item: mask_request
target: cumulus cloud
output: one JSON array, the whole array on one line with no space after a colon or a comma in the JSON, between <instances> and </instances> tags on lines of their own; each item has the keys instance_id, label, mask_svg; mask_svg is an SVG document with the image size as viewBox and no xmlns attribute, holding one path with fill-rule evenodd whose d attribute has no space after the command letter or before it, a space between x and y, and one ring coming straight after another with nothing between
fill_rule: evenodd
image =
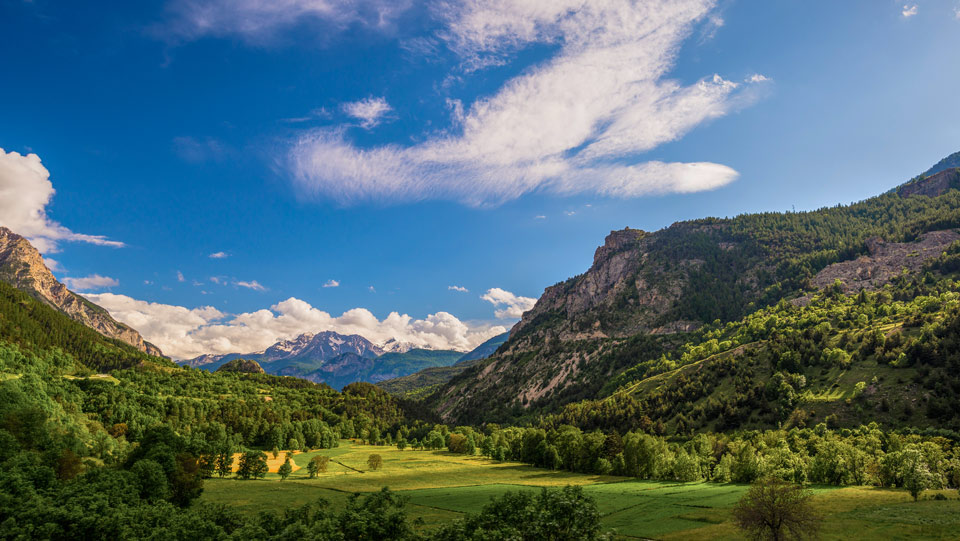
<instances>
[{"instance_id":1,"label":"cumulus cloud","mask_svg":"<svg viewBox=\"0 0 960 541\"><path fill-rule=\"evenodd\" d=\"M469 291L466 287L453 285L449 285L451 286L448 286L448 290L450 290L460 292L464 292L464 293Z\"/></svg>"},{"instance_id":2,"label":"cumulus cloud","mask_svg":"<svg viewBox=\"0 0 960 541\"><path fill-rule=\"evenodd\" d=\"M211 253L208 257L212 259L223 259L228 257L228 254L222 251L218 251L220 252Z\"/></svg>"},{"instance_id":3,"label":"cumulus cloud","mask_svg":"<svg viewBox=\"0 0 960 541\"><path fill-rule=\"evenodd\" d=\"M63 279L65 285L72 290L83 291L108 288L119 285L118 280L110 277L95 274L84 277L77 278L71 277L67 277Z\"/></svg>"},{"instance_id":4,"label":"cumulus cloud","mask_svg":"<svg viewBox=\"0 0 960 541\"><path fill-rule=\"evenodd\" d=\"M176 273L177 278L178 282L185 282L185 278L181 271L178 270Z\"/></svg>"},{"instance_id":5,"label":"cumulus cloud","mask_svg":"<svg viewBox=\"0 0 960 541\"><path fill-rule=\"evenodd\" d=\"M110 240L104 236L75 233L48 217L45 210L55 193L48 170L42 165L40 157L33 153L22 155L17 152L7 152L0 147L0 224L25 237L42 253L53 253L58 251L58 241L77 241L106 246L121 247L125 245L121 242Z\"/></svg>"},{"instance_id":6,"label":"cumulus cloud","mask_svg":"<svg viewBox=\"0 0 960 541\"><path fill-rule=\"evenodd\" d=\"M902 13L903 18L909 18L915 16L918 12L918 6L915 4L909 5L911 4L907 4L903 6Z\"/></svg>"},{"instance_id":7,"label":"cumulus cloud","mask_svg":"<svg viewBox=\"0 0 960 541\"><path fill-rule=\"evenodd\" d=\"M360 126L366 129L372 128L379 124L382 120L392 109L392 108L383 97L373 98L372 97L354 102L345 103L342 107L345 113L360 121Z\"/></svg>"},{"instance_id":8,"label":"cumulus cloud","mask_svg":"<svg viewBox=\"0 0 960 541\"><path fill-rule=\"evenodd\" d=\"M353 308L336 317L299 299L291 297L266 309L235 315L227 315L212 307L187 308L137 300L124 295L104 293L86 295L89 299L108 310L113 317L137 329L148 340L158 345L167 354L178 359L191 358L204 353L248 353L263 350L279 340L291 339L305 332L334 331L343 334L358 334L380 345L392 339L425 348L468 351L490 338L507 331L503 326L476 325L465 323L447 312L438 312L419 319L393 311L381 321L365 308Z\"/></svg>"},{"instance_id":9,"label":"cumulus cloud","mask_svg":"<svg viewBox=\"0 0 960 541\"><path fill-rule=\"evenodd\" d=\"M324 288L335 288L340 286L340 282L339 281L334 279L330 279L321 286Z\"/></svg>"},{"instance_id":10,"label":"cumulus cloud","mask_svg":"<svg viewBox=\"0 0 960 541\"><path fill-rule=\"evenodd\" d=\"M323 24L327 33L357 24L376 30L392 29L397 17L411 7L411 0L172 0L167 7L169 19L159 30L167 37L182 40L191 40L209 36L237 36L251 42L262 42L270 39L280 30L308 21Z\"/></svg>"},{"instance_id":11,"label":"cumulus cloud","mask_svg":"<svg viewBox=\"0 0 960 541\"><path fill-rule=\"evenodd\" d=\"M519 296L500 288L491 288L480 298L498 307L503 307L495 311L495 316L500 319L520 318L523 313L533 308L537 301L537 299Z\"/></svg>"},{"instance_id":12,"label":"cumulus cloud","mask_svg":"<svg viewBox=\"0 0 960 541\"><path fill-rule=\"evenodd\" d=\"M264 291L267 289L256 280L250 281L235 281L234 284L239 287L250 289L257 291Z\"/></svg>"},{"instance_id":13,"label":"cumulus cloud","mask_svg":"<svg viewBox=\"0 0 960 541\"><path fill-rule=\"evenodd\" d=\"M735 180L739 173L726 165L704 162L683 163L643 162L637 156L664 143L676 140L696 127L744 105L750 83L736 83L712 74L688 86L667 78L681 44L714 7L713 0L656 0L627 3L617 0L540 0L525 2L496 1L443 3L435 10L446 28L439 34L448 49L459 55L463 72L509 61L517 51L533 44L555 44L558 52L550 59L505 82L499 90L466 106L452 107L454 129L430 135L413 146L389 145L364 148L355 145L342 126L308 131L295 140L288 155L295 183L305 194L333 199L345 204L367 201L388 202L446 199L476 205L498 204L534 191L565 195L588 193L620 198L674 192L686 193L717 188Z\"/></svg>"}]
</instances>

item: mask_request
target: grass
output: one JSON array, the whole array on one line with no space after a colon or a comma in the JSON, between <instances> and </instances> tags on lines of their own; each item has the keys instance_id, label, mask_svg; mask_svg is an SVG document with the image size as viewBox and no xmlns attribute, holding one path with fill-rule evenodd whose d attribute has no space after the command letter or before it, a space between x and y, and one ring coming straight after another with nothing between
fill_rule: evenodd
<instances>
[{"instance_id":1,"label":"grass","mask_svg":"<svg viewBox=\"0 0 960 541\"><path fill-rule=\"evenodd\" d=\"M201 501L228 504L248 514L299 506L323 497L335 508L343 506L351 493L377 491L384 485L408 497L408 517L422 519L427 530L460 517L465 513L479 511L491 498L510 492L577 484L596 500L605 530L615 530L620 538L671 539L743 539L729 518L731 509L747 489L745 485L640 481L619 477L556 472L510 462L499 463L480 457L469 457L441 451L400 451L393 447L360 445L344 440L338 448L293 454L293 462L301 468L281 483L274 467L264 480L209 479L206 483ZM949 501L932 501L933 490L916 504L905 491L862 487L814 489L816 507L825 515L823 539L873 538L896 539L951 539L960 531L960 502L955 491L941 491ZM304 466L316 454L330 456L328 472L315 479L309 479ZM374 453L382 455L383 465L381 471L367 472L366 458Z\"/></svg>"}]
</instances>

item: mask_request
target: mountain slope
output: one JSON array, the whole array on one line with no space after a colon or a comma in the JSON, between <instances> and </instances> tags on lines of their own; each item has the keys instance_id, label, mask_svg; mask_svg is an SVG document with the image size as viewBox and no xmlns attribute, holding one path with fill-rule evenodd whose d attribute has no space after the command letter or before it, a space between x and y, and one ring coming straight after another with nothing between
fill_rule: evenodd
<instances>
[{"instance_id":1,"label":"mountain slope","mask_svg":"<svg viewBox=\"0 0 960 541\"><path fill-rule=\"evenodd\" d=\"M415 373L378 382L377 385L391 393L412 398L422 397L433 391L440 385L449 381L456 376L493 354L509 337L509 331L489 339L471 351L462 355L453 365L426 368Z\"/></svg>"},{"instance_id":2,"label":"mountain slope","mask_svg":"<svg viewBox=\"0 0 960 541\"><path fill-rule=\"evenodd\" d=\"M169 360L147 354L124 342L107 337L71 318L62 312L26 292L0 280L0 344L12 344L22 353L44 357L65 357L70 360L57 368L64 373L101 372L144 365L159 366L174 366ZM9 358L22 358L19 354Z\"/></svg>"},{"instance_id":3,"label":"mountain slope","mask_svg":"<svg viewBox=\"0 0 960 541\"><path fill-rule=\"evenodd\" d=\"M343 335L330 331L315 333L304 333L291 340L281 340L259 353L235 353L220 355L203 355L180 363L212 371L228 361L241 358L257 361L268 373L277 374L287 370L287 375L298 375L298 371L305 373L316 369L321 363L346 353L352 353L364 358L376 358L384 351L360 335Z\"/></svg>"},{"instance_id":4,"label":"mountain slope","mask_svg":"<svg viewBox=\"0 0 960 541\"><path fill-rule=\"evenodd\" d=\"M946 157L923 173L923 176L931 176L945 170L955 168L960 168L960 150Z\"/></svg>"},{"instance_id":5,"label":"mountain slope","mask_svg":"<svg viewBox=\"0 0 960 541\"><path fill-rule=\"evenodd\" d=\"M902 189L850 205L799 213L766 213L742 215L731 219L710 218L678 223L654 233L631 229L612 232L597 252L588 272L546 289L534 308L511 330L511 337L491 358L449 381L428 400L449 422L474 422L493 410L500 421L533 409L545 412L570 402L596 396L612 378L644 359L655 359L684 344L704 324L737 320L761 308L816 288L815 275L831 264L858 260L879 243L912 241L926 233L960 227L960 193L954 189L960 171L953 169L903 185ZM942 242L924 256L937 255Z\"/></svg>"},{"instance_id":6,"label":"mountain slope","mask_svg":"<svg viewBox=\"0 0 960 541\"><path fill-rule=\"evenodd\" d=\"M428 368L450 366L465 354L457 351L397 348L401 351L386 352L360 335L343 335L330 331L317 333L305 333L291 340L280 341L261 352L247 354L205 355L185 361L180 364L212 371L238 359L254 361L268 374L297 377L320 383L325 383L337 389L354 382L377 382L407 375Z\"/></svg>"},{"instance_id":7,"label":"mountain slope","mask_svg":"<svg viewBox=\"0 0 960 541\"><path fill-rule=\"evenodd\" d=\"M0 279L27 293L109 338L117 339L151 355L162 356L160 349L144 340L137 331L111 317L107 311L68 289L56 279L44 263L40 253L23 237L4 227L0 227Z\"/></svg>"}]
</instances>

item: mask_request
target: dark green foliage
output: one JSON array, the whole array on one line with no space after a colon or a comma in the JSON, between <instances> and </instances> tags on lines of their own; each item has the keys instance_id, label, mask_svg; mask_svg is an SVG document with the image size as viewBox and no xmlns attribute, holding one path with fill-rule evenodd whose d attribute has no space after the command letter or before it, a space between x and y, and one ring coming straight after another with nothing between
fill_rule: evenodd
<instances>
[{"instance_id":1,"label":"dark green foliage","mask_svg":"<svg viewBox=\"0 0 960 541\"><path fill-rule=\"evenodd\" d=\"M62 353L57 364L50 367L63 373L71 373L88 369L102 372L139 365L144 362L154 363L163 366L174 366L170 361L148 355L125 343L107 338L29 295L0 280L0 341L17 345L24 354L44 355L53 350L57 350Z\"/></svg>"},{"instance_id":2,"label":"dark green foliage","mask_svg":"<svg viewBox=\"0 0 960 541\"><path fill-rule=\"evenodd\" d=\"M600 539L600 514L593 499L584 494L579 486L567 486L562 489L543 489L537 494L526 492L507 493L486 505L480 513L468 516L464 519L442 529L431 538L439 541L480 540L511 540L534 541L545 540L568 541L588 541Z\"/></svg>"}]
</instances>

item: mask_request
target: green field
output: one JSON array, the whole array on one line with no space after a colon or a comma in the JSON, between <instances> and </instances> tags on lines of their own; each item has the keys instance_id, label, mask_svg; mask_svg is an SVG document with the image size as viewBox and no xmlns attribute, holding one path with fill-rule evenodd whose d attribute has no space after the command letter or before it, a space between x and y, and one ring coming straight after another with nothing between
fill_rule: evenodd
<instances>
[{"instance_id":1,"label":"green field","mask_svg":"<svg viewBox=\"0 0 960 541\"><path fill-rule=\"evenodd\" d=\"M392 447L358 445L344 440L339 448L296 454L293 461L302 468L283 481L273 472L260 482L213 478L206 482L202 501L228 504L250 514L301 505L322 497L336 507L342 506L351 493L376 491L385 485L409 498L408 516L423 519L426 529L481 509L491 498L506 492L582 484L585 492L595 498L606 529L615 531L624 538L685 539L743 539L730 521L730 510L748 487L741 485L705 483L682 484L550 471L510 462L499 463L480 457L471 457L440 451L400 451ZM935 492L928 492L924 500L914 503L905 491L865 487L815 488L815 503L826 518L822 532L825 539L872 538L899 539L957 539L960 531L960 499L955 491L940 491L950 499L942 502L930 499ZM311 481L304 468L311 457L320 453L331 457L328 472ZM383 456L383 468L376 472L367 472L366 459L372 452Z\"/></svg>"}]
</instances>

